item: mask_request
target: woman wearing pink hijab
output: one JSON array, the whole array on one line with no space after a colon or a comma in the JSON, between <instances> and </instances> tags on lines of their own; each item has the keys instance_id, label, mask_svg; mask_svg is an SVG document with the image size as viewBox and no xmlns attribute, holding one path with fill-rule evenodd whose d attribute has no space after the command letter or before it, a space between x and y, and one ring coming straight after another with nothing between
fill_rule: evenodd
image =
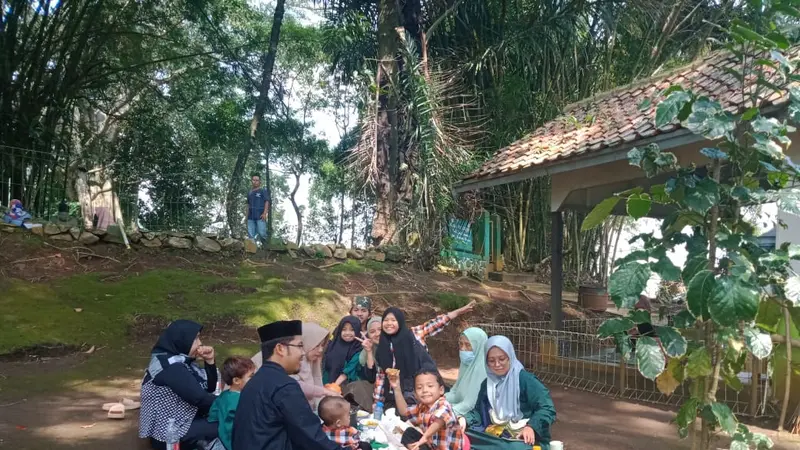
<instances>
[{"instance_id":1,"label":"woman wearing pink hijab","mask_svg":"<svg viewBox=\"0 0 800 450\"><path fill-rule=\"evenodd\" d=\"M322 355L329 338L329 331L318 324L307 322L303 322L302 327L302 338L305 352L305 356L301 363L300 372L296 375L291 376L297 380L311 407L315 409L317 403L323 396L341 396L337 392L324 388L322 378ZM261 367L262 361L262 355L260 351L251 359L255 364L257 369Z\"/></svg>"}]
</instances>

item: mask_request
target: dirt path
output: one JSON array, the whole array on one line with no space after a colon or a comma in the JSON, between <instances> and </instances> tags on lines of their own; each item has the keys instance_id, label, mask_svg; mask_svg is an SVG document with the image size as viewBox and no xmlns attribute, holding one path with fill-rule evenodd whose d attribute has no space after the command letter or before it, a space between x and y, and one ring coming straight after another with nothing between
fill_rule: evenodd
<instances>
[{"instance_id":1,"label":"dirt path","mask_svg":"<svg viewBox=\"0 0 800 450\"><path fill-rule=\"evenodd\" d=\"M143 450L147 448L146 442L137 438L138 413L134 412L121 421L106 420L100 404L126 396L138 398L138 379L125 378L89 383L80 389L53 396L33 399L18 404L0 406L0 448L33 450L78 448L88 450L113 448L117 450ZM598 450L668 450L689 448L685 442L678 441L674 426L668 422L675 416L673 412L642 404L637 404L556 386L549 386L559 415L553 431L554 437L565 442L567 448L571 450L593 449ZM776 442L775 450L798 449L798 443ZM450 375L457 373L454 368L445 368L444 372Z\"/></svg>"},{"instance_id":2,"label":"dirt path","mask_svg":"<svg viewBox=\"0 0 800 450\"><path fill-rule=\"evenodd\" d=\"M333 305L335 318L346 312L350 297L357 294L371 294L378 313L390 304L401 306L406 311L409 324L416 325L454 307L449 302L452 296L479 301L472 315L458 319L440 334L428 340L429 350L447 379L454 380L457 375L458 354L455 344L460 330L479 323L548 320L549 298L541 289L452 277L436 273L422 273L407 267L384 265L371 268L345 266L356 271L341 271L335 267L321 268L317 260L298 260L262 255L256 260L226 260L199 254L190 256L179 252L151 252L146 249L124 252L113 246L95 246L94 251L105 258L78 261L70 251L42 245L32 240L3 239L4 254L0 255L0 282L7 278L25 281L33 287L92 272L103 273L101 282L112 284L145 272L176 267L191 273L198 272L221 280L210 287L215 292L243 288L238 284L257 271L268 271L270 280L280 279L279 290L309 293L320 287L335 291L342 301ZM122 421L108 421L100 405L125 397L138 399L141 373L147 362L148 350L165 324L165 317L157 317L151 323L137 319L150 317L143 313L129 323L129 339L124 346L107 346L102 335L70 356L50 355L29 361L25 358L0 358L0 449L107 449L113 446L116 450L145 449L147 443L137 438L138 413L134 411ZM631 449L666 450L687 448L678 439L670 420L675 413L646 405L640 405L556 386L551 386L558 413L554 437L565 442L570 450L597 449L620 450ZM236 321L225 320L206 322L206 339L217 348L220 359L229 354L252 354L257 346L255 330ZM181 302L169 290L142 303L141 314L160 301ZM564 312L570 319L595 316L567 303ZM36 267L21 263L3 263L35 257L40 264ZM798 443L782 443L774 447L779 450L799 449ZM98 351L83 353L86 347L95 345Z\"/></svg>"}]
</instances>

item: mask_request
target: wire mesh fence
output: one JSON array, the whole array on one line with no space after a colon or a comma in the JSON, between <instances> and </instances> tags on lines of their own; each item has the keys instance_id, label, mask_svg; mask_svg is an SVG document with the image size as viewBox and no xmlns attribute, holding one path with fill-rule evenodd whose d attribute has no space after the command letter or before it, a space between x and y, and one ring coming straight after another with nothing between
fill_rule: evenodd
<instances>
[{"instance_id":1,"label":"wire mesh fence","mask_svg":"<svg viewBox=\"0 0 800 450\"><path fill-rule=\"evenodd\" d=\"M55 153L4 145L0 145L0 203L5 207L9 206L12 200L19 200L26 211L34 217L49 221L57 216L59 204L67 198L66 186L68 161L66 157Z\"/></svg>"},{"instance_id":2,"label":"wire mesh fence","mask_svg":"<svg viewBox=\"0 0 800 450\"><path fill-rule=\"evenodd\" d=\"M684 381L670 396L660 392L655 382L644 378L639 372L634 361L623 361L612 338L599 338L596 334L597 329L604 319L584 320L565 320L565 330L549 330L549 322L505 323L488 323L479 325L490 335L504 335L512 341L519 360L543 381L605 395L675 407L690 397L689 384ZM737 392L726 385L721 387L717 396L718 401L725 402L738 415L757 417L774 416L776 411L771 400L771 388L767 371L766 361L748 360L745 371L738 375L743 388Z\"/></svg>"},{"instance_id":3,"label":"wire mesh fence","mask_svg":"<svg viewBox=\"0 0 800 450\"><path fill-rule=\"evenodd\" d=\"M19 200L34 221L55 222L83 228L105 228L121 221L127 228L145 231L174 231L194 233L219 233L226 229L224 201L226 189L225 180L198 173L166 173L154 168L139 168L135 171L114 164L85 167L64 153L0 145L0 212L10 206L11 200ZM245 192L242 196L242 213L245 205ZM137 173L135 177L126 174Z\"/></svg>"}]
</instances>

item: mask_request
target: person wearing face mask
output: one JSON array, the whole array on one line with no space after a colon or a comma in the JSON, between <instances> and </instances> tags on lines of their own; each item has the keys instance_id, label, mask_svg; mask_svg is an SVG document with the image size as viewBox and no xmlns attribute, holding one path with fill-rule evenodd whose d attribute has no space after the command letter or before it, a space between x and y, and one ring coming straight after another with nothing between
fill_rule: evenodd
<instances>
[{"instance_id":1,"label":"person wearing face mask","mask_svg":"<svg viewBox=\"0 0 800 450\"><path fill-rule=\"evenodd\" d=\"M182 448L193 448L205 445L218 437L218 428L216 423L212 423L207 420L208 413L216 398L214 394L218 377L215 362L215 353L212 347L202 345L199 335L202 328L200 324L187 320L176 320L169 325L161 335L151 352L151 359L142 381L141 390L141 407L139 425L139 438L148 438L153 449L166 449L166 444L169 420L174 418ZM203 369L197 365L196 359L202 359L204 363Z\"/></svg>"},{"instance_id":2,"label":"person wearing face mask","mask_svg":"<svg viewBox=\"0 0 800 450\"><path fill-rule=\"evenodd\" d=\"M471 447L476 450L530 450L532 445L539 445L544 450L549 450L551 438L551 427L556 418L556 411L548 389L540 382L536 376L526 371L520 361L518 361L511 341L506 336L493 336L486 341L485 352L482 357L486 367L487 378L481 384L473 410L458 421L466 428Z\"/></svg>"},{"instance_id":3,"label":"person wearing face mask","mask_svg":"<svg viewBox=\"0 0 800 450\"><path fill-rule=\"evenodd\" d=\"M460 364L457 380L449 392L445 395L458 416L463 416L474 409L480 387L487 377L485 364L480 356L476 359L475 355L483 355L485 351L485 346L488 336L481 328L473 327L465 330L459 337L459 348Z\"/></svg>"}]
</instances>

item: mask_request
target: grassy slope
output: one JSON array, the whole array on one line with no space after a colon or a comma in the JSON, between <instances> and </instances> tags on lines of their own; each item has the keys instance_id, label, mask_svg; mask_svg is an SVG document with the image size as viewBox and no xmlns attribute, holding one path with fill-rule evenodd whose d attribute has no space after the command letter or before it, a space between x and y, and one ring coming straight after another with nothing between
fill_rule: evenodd
<instances>
[{"instance_id":1,"label":"grassy slope","mask_svg":"<svg viewBox=\"0 0 800 450\"><path fill-rule=\"evenodd\" d=\"M236 278L223 278L186 270L155 270L128 277L116 282L102 282L103 275L93 274L65 278L49 284L33 284L15 280L7 281L0 286L0 319L7 325L0 328L0 355L24 347L48 343L106 345L117 345L127 340L129 329L136 315L146 315L165 319L188 318L202 322L217 318L235 318L247 325L255 327L270 321L290 317L313 317L322 323L331 324L339 316L336 292L312 287L284 290L282 279L271 276L266 272L249 269L241 271ZM255 289L252 293L216 293L208 291L209 286L224 282Z\"/></svg>"},{"instance_id":2,"label":"grassy slope","mask_svg":"<svg viewBox=\"0 0 800 450\"><path fill-rule=\"evenodd\" d=\"M223 342L219 332L209 340L217 349L219 362L231 354L252 355L258 348L254 328L272 320L291 318L311 319L331 328L341 316L343 305L335 291L314 287L288 287L286 282L264 270L243 267L235 277L223 277L187 270L152 270L113 282L102 281L108 274L89 274L64 278L48 283L30 283L19 280L6 280L0 283L0 319L4 325L0 327L0 355L31 346L57 344L95 346L98 350L90 356L80 355L65 358L55 366L42 370L41 366L16 364L12 373L0 375L14 378L15 382L0 386L0 398L21 398L29 395L68 390L92 390L98 388L98 382L126 376L138 377L146 364L153 337L133 339L136 317L145 316L165 323L176 318L187 318L206 324L213 320L233 319L246 327L237 326ZM248 293L231 292L217 293L211 288L221 284L248 289Z\"/></svg>"},{"instance_id":3,"label":"grassy slope","mask_svg":"<svg viewBox=\"0 0 800 450\"><path fill-rule=\"evenodd\" d=\"M254 328L272 320L292 318L315 321L332 329L347 309L348 302L331 289L349 276L366 273L387 274L393 269L384 263L351 260L329 268L325 274L311 272L309 277L282 260L273 264L280 276L270 269L243 264L226 275L210 275L208 271L157 268L138 273L93 273L74 275L36 283L10 278L0 280L0 355L32 347L60 344L86 348L94 345L97 350L91 355L78 354L41 364L16 363L0 366L0 378L13 378L16 382L0 384L0 399L16 399L39 394L62 392L66 390L92 391L127 377L138 378L147 363L150 348L161 325L177 318L188 318L205 324L216 323L216 328L206 327L203 338L216 347L219 361L232 354L251 355L258 349ZM452 310L467 303L469 298L460 294L439 292L428 294L428 301L444 310Z\"/></svg>"}]
</instances>

